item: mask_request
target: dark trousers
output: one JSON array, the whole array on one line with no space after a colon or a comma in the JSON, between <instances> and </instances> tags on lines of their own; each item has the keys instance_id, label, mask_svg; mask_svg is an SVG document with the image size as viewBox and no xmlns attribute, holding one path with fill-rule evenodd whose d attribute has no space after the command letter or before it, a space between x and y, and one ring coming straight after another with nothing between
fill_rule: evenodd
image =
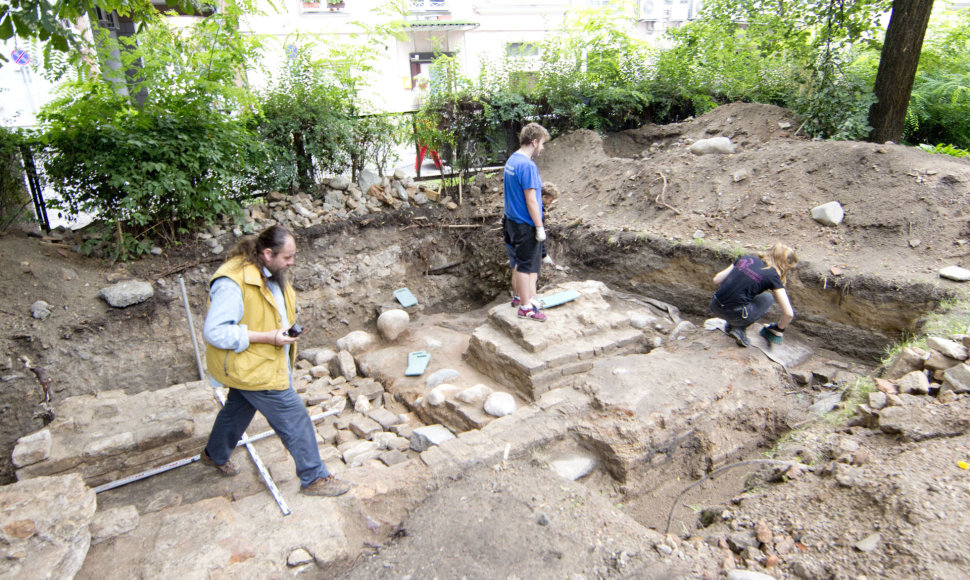
<instances>
[{"instance_id":1,"label":"dark trousers","mask_svg":"<svg viewBox=\"0 0 970 580\"><path fill-rule=\"evenodd\" d=\"M744 329L750 325L763 317L774 303L774 296L769 290L757 295L748 305L729 307L724 307L716 298L712 298L710 309L714 314L721 318L725 319L728 325Z\"/></svg>"},{"instance_id":2,"label":"dark trousers","mask_svg":"<svg viewBox=\"0 0 970 580\"><path fill-rule=\"evenodd\" d=\"M291 386L286 390L252 391L230 388L225 404L216 417L205 451L215 463L220 465L226 462L252 420L257 410L264 415L296 463L296 470L303 488L319 478L324 478L331 475L320 457L314 428L304 403Z\"/></svg>"}]
</instances>

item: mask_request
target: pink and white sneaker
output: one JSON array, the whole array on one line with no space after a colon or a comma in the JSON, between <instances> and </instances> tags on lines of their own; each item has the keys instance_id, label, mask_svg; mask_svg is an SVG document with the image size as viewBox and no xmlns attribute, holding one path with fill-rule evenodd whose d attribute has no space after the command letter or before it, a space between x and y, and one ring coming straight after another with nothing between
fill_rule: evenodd
<instances>
[{"instance_id":1,"label":"pink and white sneaker","mask_svg":"<svg viewBox=\"0 0 970 580\"><path fill-rule=\"evenodd\" d=\"M547 318L539 309L534 306L530 308L519 308L517 314L519 318L524 318L534 320L540 322L545 322Z\"/></svg>"}]
</instances>

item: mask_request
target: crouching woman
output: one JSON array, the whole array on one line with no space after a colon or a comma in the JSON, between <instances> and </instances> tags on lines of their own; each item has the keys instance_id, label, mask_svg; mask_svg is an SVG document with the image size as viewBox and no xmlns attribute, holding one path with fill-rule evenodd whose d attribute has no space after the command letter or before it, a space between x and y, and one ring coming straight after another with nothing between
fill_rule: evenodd
<instances>
[{"instance_id":1,"label":"crouching woman","mask_svg":"<svg viewBox=\"0 0 970 580\"><path fill-rule=\"evenodd\" d=\"M734 338L740 347L751 345L746 333L747 326L762 318L776 300L782 312L778 322L764 327L760 333L770 344L780 344L785 330L793 319L794 313L785 289L787 274L794 268L798 261L795 251L785 244L777 243L767 252L760 252L757 256L749 255L741 257L730 266L717 274L713 280L718 286L709 307L714 314L726 320L725 332Z\"/></svg>"}]
</instances>

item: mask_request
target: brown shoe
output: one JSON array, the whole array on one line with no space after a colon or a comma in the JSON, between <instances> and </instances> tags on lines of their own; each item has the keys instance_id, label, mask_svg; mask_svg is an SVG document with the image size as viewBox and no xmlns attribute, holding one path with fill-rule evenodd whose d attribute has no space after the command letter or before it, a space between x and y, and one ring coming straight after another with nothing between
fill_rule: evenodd
<instances>
[{"instance_id":1,"label":"brown shoe","mask_svg":"<svg viewBox=\"0 0 970 580\"><path fill-rule=\"evenodd\" d=\"M239 469L231 460L227 460L225 464L218 465L210 458L204 449L200 455L200 459L202 463L215 468L223 477L229 477L238 475Z\"/></svg>"},{"instance_id":2,"label":"brown shoe","mask_svg":"<svg viewBox=\"0 0 970 580\"><path fill-rule=\"evenodd\" d=\"M301 489L302 493L308 495L333 497L342 495L348 492L353 486L352 484L339 480L335 476L331 475L325 478L319 478L307 486Z\"/></svg>"}]
</instances>

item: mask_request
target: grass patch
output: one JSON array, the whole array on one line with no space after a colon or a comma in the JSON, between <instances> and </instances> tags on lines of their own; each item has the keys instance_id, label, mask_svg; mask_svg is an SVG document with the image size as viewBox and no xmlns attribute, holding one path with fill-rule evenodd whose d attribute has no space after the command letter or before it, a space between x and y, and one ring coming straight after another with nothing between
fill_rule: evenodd
<instances>
[{"instance_id":1,"label":"grass patch","mask_svg":"<svg viewBox=\"0 0 970 580\"><path fill-rule=\"evenodd\" d=\"M825 420L834 426L843 424L856 413L857 408L860 404L868 402L868 394L877 390L874 380L870 377L863 377L858 379L846 389L842 396L842 407L829 413L825 416Z\"/></svg>"}]
</instances>

